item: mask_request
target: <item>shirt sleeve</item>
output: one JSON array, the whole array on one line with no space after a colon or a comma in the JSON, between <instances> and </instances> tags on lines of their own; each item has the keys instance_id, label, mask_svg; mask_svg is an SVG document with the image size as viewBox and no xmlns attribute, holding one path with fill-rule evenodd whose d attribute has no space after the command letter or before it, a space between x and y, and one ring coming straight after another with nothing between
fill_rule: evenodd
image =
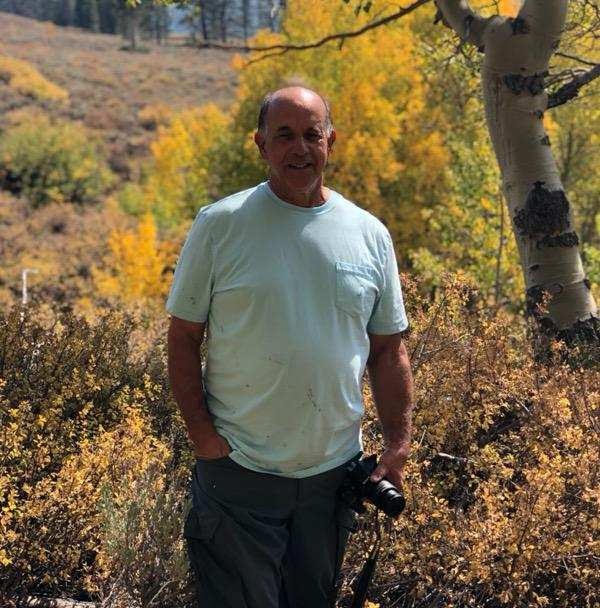
<instances>
[{"instance_id":1,"label":"shirt sleeve","mask_svg":"<svg viewBox=\"0 0 600 608\"><path fill-rule=\"evenodd\" d=\"M176 266L170 291L166 303L166 310L173 316L189 321L203 323L207 321L214 283L214 253L207 215L201 210L196 217L188 234L182 249Z\"/></svg>"},{"instance_id":2,"label":"shirt sleeve","mask_svg":"<svg viewBox=\"0 0 600 608\"><path fill-rule=\"evenodd\" d=\"M386 229L384 250L383 287L376 302L371 316L367 326L367 331L372 334L389 335L404 331L408 326L408 321L404 305L398 269L395 253L391 237Z\"/></svg>"}]
</instances>

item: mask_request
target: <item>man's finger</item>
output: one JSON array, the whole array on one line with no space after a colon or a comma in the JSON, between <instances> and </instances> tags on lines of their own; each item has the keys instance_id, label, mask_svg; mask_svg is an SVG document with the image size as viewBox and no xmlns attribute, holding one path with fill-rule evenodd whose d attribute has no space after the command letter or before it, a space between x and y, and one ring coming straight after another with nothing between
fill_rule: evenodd
<instances>
[{"instance_id":1,"label":"man's finger","mask_svg":"<svg viewBox=\"0 0 600 608\"><path fill-rule=\"evenodd\" d=\"M388 472L387 478L397 489L401 488L403 480L402 472L395 471L395 472L389 471L391 472Z\"/></svg>"},{"instance_id":2,"label":"man's finger","mask_svg":"<svg viewBox=\"0 0 600 608\"><path fill-rule=\"evenodd\" d=\"M379 464L371 475L370 480L374 482L378 482L387 474L387 470L388 470L386 466L382 464Z\"/></svg>"}]
</instances>

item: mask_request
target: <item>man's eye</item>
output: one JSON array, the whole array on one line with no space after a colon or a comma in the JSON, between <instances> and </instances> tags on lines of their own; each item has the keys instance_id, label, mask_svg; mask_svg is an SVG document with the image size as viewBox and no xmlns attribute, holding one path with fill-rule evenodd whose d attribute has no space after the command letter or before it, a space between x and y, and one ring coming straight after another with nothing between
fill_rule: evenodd
<instances>
[{"instance_id":1,"label":"man's eye","mask_svg":"<svg viewBox=\"0 0 600 608\"><path fill-rule=\"evenodd\" d=\"M277 135L277 139L290 139L292 138L292 134L288 133L282 133Z\"/></svg>"},{"instance_id":2,"label":"man's eye","mask_svg":"<svg viewBox=\"0 0 600 608\"><path fill-rule=\"evenodd\" d=\"M320 133L310 133L305 137L310 141L317 141L321 139L321 137Z\"/></svg>"}]
</instances>

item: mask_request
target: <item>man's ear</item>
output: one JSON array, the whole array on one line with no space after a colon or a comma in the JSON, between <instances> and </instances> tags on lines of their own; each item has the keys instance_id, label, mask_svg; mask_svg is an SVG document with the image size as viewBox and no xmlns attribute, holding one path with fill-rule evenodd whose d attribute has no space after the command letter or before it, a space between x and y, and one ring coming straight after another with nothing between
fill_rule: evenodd
<instances>
[{"instance_id":1,"label":"man's ear","mask_svg":"<svg viewBox=\"0 0 600 608\"><path fill-rule=\"evenodd\" d=\"M333 145L336 139L336 133L334 129L332 129L328 137L328 152L331 152L332 150Z\"/></svg>"},{"instance_id":2,"label":"man's ear","mask_svg":"<svg viewBox=\"0 0 600 608\"><path fill-rule=\"evenodd\" d=\"M260 131L256 131L254 135L254 141L259 150L260 154L263 159L266 159L265 142L265 138L262 132Z\"/></svg>"}]
</instances>

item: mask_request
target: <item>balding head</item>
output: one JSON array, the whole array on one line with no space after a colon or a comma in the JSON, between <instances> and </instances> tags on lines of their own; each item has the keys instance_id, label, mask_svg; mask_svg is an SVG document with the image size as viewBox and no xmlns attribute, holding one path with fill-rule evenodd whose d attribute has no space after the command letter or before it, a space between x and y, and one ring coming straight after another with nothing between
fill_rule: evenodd
<instances>
[{"instance_id":1,"label":"balding head","mask_svg":"<svg viewBox=\"0 0 600 608\"><path fill-rule=\"evenodd\" d=\"M324 97L315 91L306 87L300 86L288 86L267 94L263 99L260 108L257 127L259 132L264 132L267 124L267 116L270 108L279 103L284 103L296 105L300 107L310 106L315 107L315 102L320 106L323 113L324 128L327 134L331 133L333 127L329 103Z\"/></svg>"}]
</instances>

